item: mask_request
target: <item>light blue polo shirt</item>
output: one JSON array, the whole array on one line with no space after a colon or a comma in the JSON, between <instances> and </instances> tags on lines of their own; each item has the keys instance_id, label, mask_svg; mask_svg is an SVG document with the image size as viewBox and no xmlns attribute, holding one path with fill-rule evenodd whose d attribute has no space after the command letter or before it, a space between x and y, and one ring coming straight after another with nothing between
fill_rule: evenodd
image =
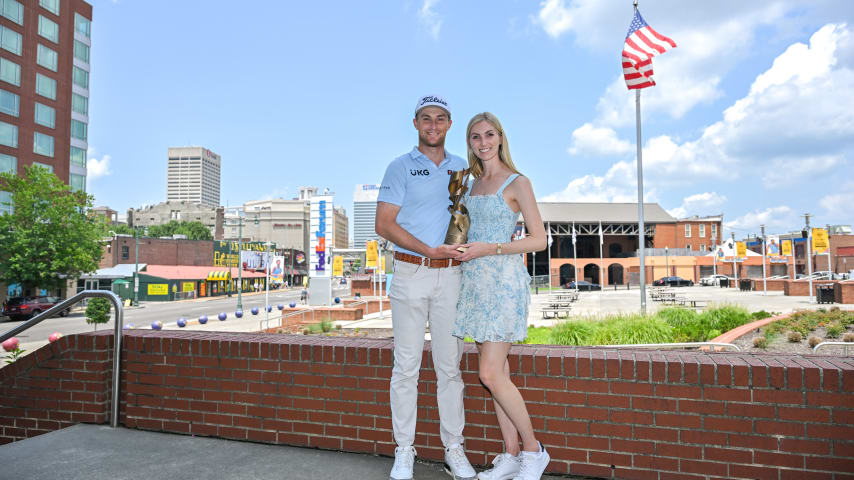
<instances>
[{"instance_id":1,"label":"light blue polo shirt","mask_svg":"<svg viewBox=\"0 0 854 480\"><path fill-rule=\"evenodd\" d=\"M448 187L450 172L462 170L468 167L468 163L462 158L445 151L445 158L438 166L415 147L412 151L393 160L387 169L383 179L377 201L396 205L400 207L396 220L399 225L419 240L431 247L435 247L443 243L450 219L448 208L450 204ZM396 251L417 255L421 255L396 245Z\"/></svg>"}]
</instances>

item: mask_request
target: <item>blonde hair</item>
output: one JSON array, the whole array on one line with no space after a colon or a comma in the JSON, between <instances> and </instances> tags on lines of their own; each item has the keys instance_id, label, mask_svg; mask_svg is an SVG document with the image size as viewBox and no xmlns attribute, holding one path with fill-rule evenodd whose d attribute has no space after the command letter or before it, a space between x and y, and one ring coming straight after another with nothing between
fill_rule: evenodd
<instances>
[{"instance_id":1,"label":"blonde hair","mask_svg":"<svg viewBox=\"0 0 854 480\"><path fill-rule=\"evenodd\" d=\"M500 136L502 141L499 147L499 159L506 167L514 173L519 174L512 160L509 149L508 141L503 128L499 120L494 114L488 112L484 112L474 116L468 123L466 134L466 138L469 166L471 175L476 178L482 175L484 170L482 162L474 153L471 147L470 139L471 131L474 125L480 122L485 121L494 127Z\"/></svg>"}]
</instances>

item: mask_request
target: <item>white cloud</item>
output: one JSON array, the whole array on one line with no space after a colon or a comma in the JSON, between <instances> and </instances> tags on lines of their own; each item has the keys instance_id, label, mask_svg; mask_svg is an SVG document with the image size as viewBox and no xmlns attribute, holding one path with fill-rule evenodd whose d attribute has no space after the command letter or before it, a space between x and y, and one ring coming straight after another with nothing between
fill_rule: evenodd
<instances>
[{"instance_id":1,"label":"white cloud","mask_svg":"<svg viewBox=\"0 0 854 480\"><path fill-rule=\"evenodd\" d=\"M622 161L615 164L602 176L590 174L571 180L565 189L542 197L539 201L552 202L614 202L637 203L637 186L636 163ZM644 202L657 202L657 191L645 188Z\"/></svg>"},{"instance_id":2,"label":"white cloud","mask_svg":"<svg viewBox=\"0 0 854 480\"><path fill-rule=\"evenodd\" d=\"M572 26L572 17L569 10L566 6L564 0L546 0L540 3L540 10L537 15L533 20L534 23L541 26L550 37L557 38L568 31Z\"/></svg>"},{"instance_id":3,"label":"white cloud","mask_svg":"<svg viewBox=\"0 0 854 480\"><path fill-rule=\"evenodd\" d=\"M633 145L626 141L618 139L616 133L613 129L606 127L596 127L590 123L586 123L572 132L572 145L567 151L572 155L590 155L603 156L617 154L624 154L632 151Z\"/></svg>"},{"instance_id":4,"label":"white cloud","mask_svg":"<svg viewBox=\"0 0 854 480\"><path fill-rule=\"evenodd\" d=\"M87 160L87 190L92 181L98 178L111 175L110 165L111 157L110 155L105 155L100 159L92 157Z\"/></svg>"},{"instance_id":5,"label":"white cloud","mask_svg":"<svg viewBox=\"0 0 854 480\"><path fill-rule=\"evenodd\" d=\"M759 211L750 212L731 221L724 221L724 228L728 231L734 231L737 237L749 234L759 234L761 225L766 225L766 231L788 231L792 229L792 225L796 225L798 221L797 216L793 210L787 206L783 205L769 208Z\"/></svg>"},{"instance_id":6,"label":"white cloud","mask_svg":"<svg viewBox=\"0 0 854 480\"><path fill-rule=\"evenodd\" d=\"M442 19L432 8L437 4L439 0L424 0L422 6L419 10L418 14L420 22L424 25L428 32L434 40L438 40L442 23Z\"/></svg>"},{"instance_id":7,"label":"white cloud","mask_svg":"<svg viewBox=\"0 0 854 480\"><path fill-rule=\"evenodd\" d=\"M708 215L720 213L720 207L726 202L727 197L714 192L706 192L695 194L684 198L681 206L675 208L667 211L673 216L679 218L684 218L693 215ZM714 213L710 210L716 210Z\"/></svg>"},{"instance_id":8,"label":"white cloud","mask_svg":"<svg viewBox=\"0 0 854 480\"><path fill-rule=\"evenodd\" d=\"M846 221L850 222L852 207L854 204L854 182L848 182L842 186L842 192L829 194L822 197L819 203L825 210L829 217L837 219L832 221Z\"/></svg>"}]
</instances>

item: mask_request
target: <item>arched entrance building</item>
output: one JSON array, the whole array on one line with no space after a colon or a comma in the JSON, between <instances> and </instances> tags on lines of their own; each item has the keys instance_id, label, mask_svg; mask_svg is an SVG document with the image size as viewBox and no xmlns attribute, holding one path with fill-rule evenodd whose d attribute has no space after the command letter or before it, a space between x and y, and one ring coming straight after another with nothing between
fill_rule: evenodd
<instances>
[{"instance_id":1,"label":"arched entrance building","mask_svg":"<svg viewBox=\"0 0 854 480\"><path fill-rule=\"evenodd\" d=\"M586 203L538 202L547 233L551 233L551 247L536 253L536 274L550 276L552 286L564 285L578 278L605 286L612 285L638 284L640 275L638 209L636 203ZM712 246L720 243L722 216L678 220L670 215L657 203L644 203L645 231L643 237L643 247L647 249L646 274L647 284L665 274L665 264L673 271L696 282L699 278L700 264L708 263L703 256L710 253ZM533 272L534 256L529 253L526 257L529 273ZM664 246L669 250L665 256Z\"/></svg>"}]
</instances>

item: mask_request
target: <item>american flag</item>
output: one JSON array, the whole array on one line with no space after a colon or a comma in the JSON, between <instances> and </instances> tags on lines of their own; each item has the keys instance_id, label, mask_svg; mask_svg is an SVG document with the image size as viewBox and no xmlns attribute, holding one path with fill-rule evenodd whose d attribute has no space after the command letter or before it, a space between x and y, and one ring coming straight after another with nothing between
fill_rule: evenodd
<instances>
[{"instance_id":1,"label":"american flag","mask_svg":"<svg viewBox=\"0 0 854 480\"><path fill-rule=\"evenodd\" d=\"M658 33L645 22L637 9L627 33L622 54L622 65L625 79L628 89L637 89L649 87L655 85L653 78L652 57L663 53L677 46L673 40Z\"/></svg>"}]
</instances>

